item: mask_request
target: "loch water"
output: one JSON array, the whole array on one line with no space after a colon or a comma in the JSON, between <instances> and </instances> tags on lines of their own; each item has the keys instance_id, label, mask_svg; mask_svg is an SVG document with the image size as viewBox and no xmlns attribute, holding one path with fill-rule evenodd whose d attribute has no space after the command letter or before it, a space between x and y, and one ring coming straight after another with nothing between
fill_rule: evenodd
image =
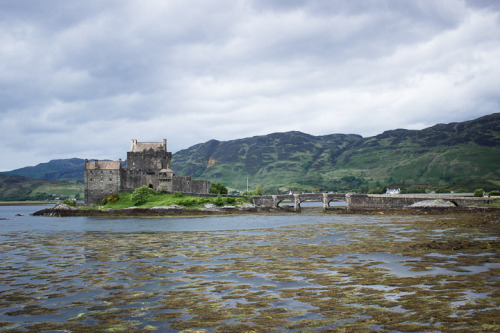
<instances>
[{"instance_id":1,"label":"loch water","mask_svg":"<svg viewBox=\"0 0 500 333\"><path fill-rule=\"evenodd\" d=\"M498 228L471 226L466 217L444 216L375 216L326 214L313 210L299 214L293 213L251 214L196 217L134 218L38 217L29 215L44 206L0 206L0 332L51 331L175 332L194 330L212 332L268 331L273 332L332 331L444 331L463 329L494 331L500 329L500 262Z\"/></svg>"}]
</instances>

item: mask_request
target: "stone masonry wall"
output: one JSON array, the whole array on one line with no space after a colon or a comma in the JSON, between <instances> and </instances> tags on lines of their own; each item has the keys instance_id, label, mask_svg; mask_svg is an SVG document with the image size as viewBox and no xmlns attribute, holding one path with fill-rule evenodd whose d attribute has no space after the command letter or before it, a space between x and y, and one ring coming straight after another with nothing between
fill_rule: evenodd
<instances>
[{"instance_id":1,"label":"stone masonry wall","mask_svg":"<svg viewBox=\"0 0 500 333\"><path fill-rule=\"evenodd\" d=\"M191 193L204 194L208 194L210 189L210 182L203 180L194 180L189 176L174 176L172 179L172 192Z\"/></svg>"},{"instance_id":2,"label":"stone masonry wall","mask_svg":"<svg viewBox=\"0 0 500 333\"><path fill-rule=\"evenodd\" d=\"M162 150L158 150L148 149L150 150L139 152L127 152L127 165L126 176L121 187L124 189L134 189L146 185L151 185L155 190L159 190L159 171L162 169L170 168L170 164L172 153Z\"/></svg>"},{"instance_id":3,"label":"stone masonry wall","mask_svg":"<svg viewBox=\"0 0 500 333\"><path fill-rule=\"evenodd\" d=\"M210 193L210 181L204 180L192 180L190 193L195 193L206 194Z\"/></svg>"},{"instance_id":4,"label":"stone masonry wall","mask_svg":"<svg viewBox=\"0 0 500 333\"><path fill-rule=\"evenodd\" d=\"M191 177L189 176L174 176L172 179L172 191L175 192L187 193L191 193Z\"/></svg>"},{"instance_id":5,"label":"stone masonry wall","mask_svg":"<svg viewBox=\"0 0 500 333\"><path fill-rule=\"evenodd\" d=\"M487 198L462 197L450 195L449 196L443 195L374 195L352 194L346 196L348 207L354 209L394 209L406 207L420 201L438 199L449 201L460 207L465 207L471 205L486 203Z\"/></svg>"},{"instance_id":6,"label":"stone masonry wall","mask_svg":"<svg viewBox=\"0 0 500 333\"><path fill-rule=\"evenodd\" d=\"M100 203L103 199L108 197L114 193L118 193L120 191L121 177L121 173L119 169L113 170L102 170L97 169L93 170L85 170L84 178L85 190L84 196L86 205L96 204Z\"/></svg>"}]
</instances>

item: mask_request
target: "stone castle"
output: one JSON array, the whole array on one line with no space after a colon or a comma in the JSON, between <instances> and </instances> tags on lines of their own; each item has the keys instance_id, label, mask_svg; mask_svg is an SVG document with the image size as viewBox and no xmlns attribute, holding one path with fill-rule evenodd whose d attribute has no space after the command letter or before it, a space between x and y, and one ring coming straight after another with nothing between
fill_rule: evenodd
<instances>
[{"instance_id":1,"label":"stone castle","mask_svg":"<svg viewBox=\"0 0 500 333\"><path fill-rule=\"evenodd\" d=\"M192 180L190 176L176 176L174 172L171 168L171 163L172 153L167 151L167 140L165 139L161 142L139 142L133 138L130 150L127 154L126 168L122 167L122 161L113 161L85 160L84 185L85 205L90 205L99 203L104 199L115 193L131 191L142 186L146 185L157 191L189 193L194 194L208 194L210 189L210 182L205 180Z\"/></svg>"}]
</instances>

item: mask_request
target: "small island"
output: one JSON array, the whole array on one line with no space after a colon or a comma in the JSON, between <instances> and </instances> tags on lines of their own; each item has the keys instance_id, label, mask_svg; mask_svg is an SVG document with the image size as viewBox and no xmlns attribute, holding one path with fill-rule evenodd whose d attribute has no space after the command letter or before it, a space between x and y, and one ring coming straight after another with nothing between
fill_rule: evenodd
<instances>
[{"instance_id":1,"label":"small island","mask_svg":"<svg viewBox=\"0 0 500 333\"><path fill-rule=\"evenodd\" d=\"M253 204L251 199L247 197L235 196L222 196L219 194L207 194L202 196L186 195L179 192L169 193L155 191L148 186L143 186L131 192L121 193L122 194L113 193L108 197L103 199L99 205L91 206L82 206L78 207L75 201L66 200L62 203L33 213L34 216L157 216L180 215L207 215L216 213L245 212L257 212L259 209Z\"/></svg>"}]
</instances>

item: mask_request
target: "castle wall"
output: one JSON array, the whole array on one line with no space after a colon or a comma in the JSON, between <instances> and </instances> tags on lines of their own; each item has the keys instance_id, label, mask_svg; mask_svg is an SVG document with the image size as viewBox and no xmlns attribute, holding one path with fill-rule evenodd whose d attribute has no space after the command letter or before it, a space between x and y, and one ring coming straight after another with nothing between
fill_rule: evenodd
<instances>
[{"instance_id":1,"label":"castle wall","mask_svg":"<svg viewBox=\"0 0 500 333\"><path fill-rule=\"evenodd\" d=\"M208 194L210 191L210 182L205 180L194 180L189 176L174 176L172 179L172 192L191 193L204 194Z\"/></svg>"},{"instance_id":2,"label":"castle wall","mask_svg":"<svg viewBox=\"0 0 500 333\"><path fill-rule=\"evenodd\" d=\"M174 176L172 179L172 192L191 193L191 177L189 176Z\"/></svg>"},{"instance_id":3,"label":"castle wall","mask_svg":"<svg viewBox=\"0 0 500 333\"><path fill-rule=\"evenodd\" d=\"M160 190L159 173L160 170L170 168L172 153L161 150L155 150L151 149L140 152L127 152L127 163L126 176L123 180L122 187L124 189L134 189L146 185L150 186L156 190Z\"/></svg>"},{"instance_id":4,"label":"castle wall","mask_svg":"<svg viewBox=\"0 0 500 333\"><path fill-rule=\"evenodd\" d=\"M210 181L204 180L192 180L191 185L191 189L190 193L209 194L210 192Z\"/></svg>"},{"instance_id":5,"label":"castle wall","mask_svg":"<svg viewBox=\"0 0 500 333\"><path fill-rule=\"evenodd\" d=\"M121 161L86 161L84 176L84 185L85 183L84 196L86 205L97 204L114 193L119 193L121 186Z\"/></svg>"}]
</instances>

